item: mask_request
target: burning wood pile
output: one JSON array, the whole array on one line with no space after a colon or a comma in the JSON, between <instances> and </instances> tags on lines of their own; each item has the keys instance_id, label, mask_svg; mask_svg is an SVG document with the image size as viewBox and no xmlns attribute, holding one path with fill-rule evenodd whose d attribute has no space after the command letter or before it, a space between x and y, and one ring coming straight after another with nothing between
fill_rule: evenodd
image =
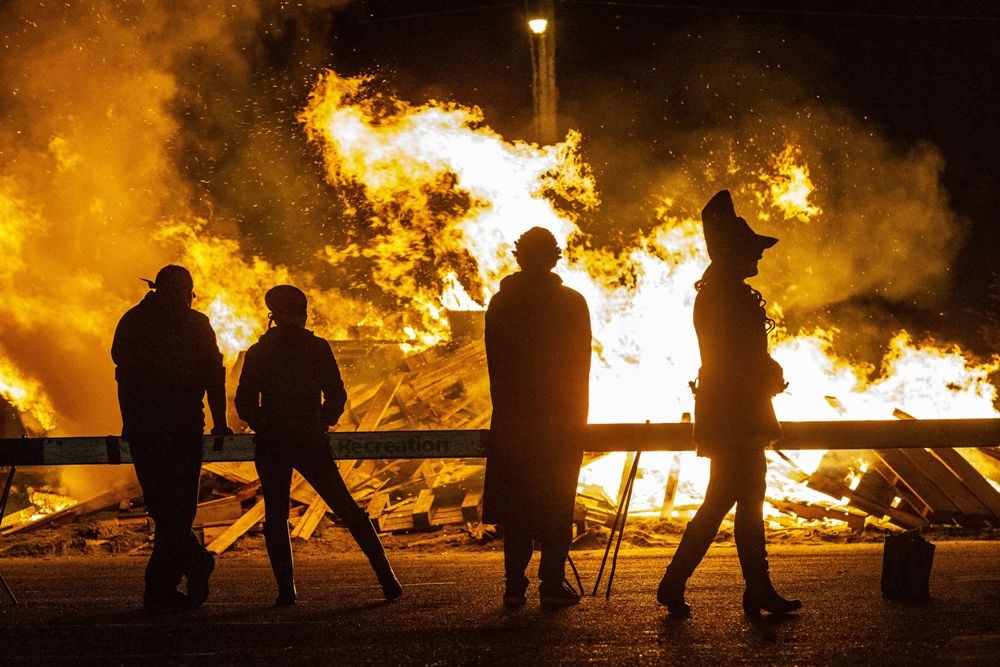
<instances>
[{"instance_id":1,"label":"burning wood pile","mask_svg":"<svg viewBox=\"0 0 1000 667\"><path fill-rule=\"evenodd\" d=\"M840 522L852 531L860 531L869 521L907 529L939 524L978 527L1000 527L1000 492L960 451L952 449L874 449L860 451L832 450L823 455L814 473L804 472L788 455L773 453L767 500L774 509L770 522L791 528L809 522ZM336 344L348 386L349 404L338 431L483 429L489 426L490 402L483 340L465 339L392 360L390 372L367 378L354 368L371 367L373 358L399 348L387 345L382 351L355 342ZM382 532L412 531L456 524L481 537L485 528L480 525L484 463L482 459L343 460L339 466L349 489ZM259 480L252 462L210 462L203 466L202 496L194 526L211 550L220 554L264 519ZM33 505L7 514L0 531L4 536L22 533L66 519L76 519L111 507L116 523L145 523L139 486L131 475L87 498L65 499L65 506L49 508L44 515ZM577 505L577 532L595 525L610 526L614 521L619 493L635 455L586 454ZM638 514L663 519L686 519L697 507L704 480L684 481L685 468L699 465L691 453L667 453L667 465L655 475L647 475L658 487L652 509L632 506ZM291 521L293 538L309 541L330 509L298 474L293 480ZM588 477L602 462L613 479L603 485ZM978 449L983 461L1000 461L1000 447ZM230 384L235 386L238 364Z\"/></svg>"}]
</instances>

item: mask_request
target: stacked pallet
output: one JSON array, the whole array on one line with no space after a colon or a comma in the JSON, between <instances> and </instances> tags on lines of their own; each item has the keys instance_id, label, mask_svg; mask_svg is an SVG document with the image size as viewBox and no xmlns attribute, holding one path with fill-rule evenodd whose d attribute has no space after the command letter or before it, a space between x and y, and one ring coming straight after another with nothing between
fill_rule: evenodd
<instances>
[{"instance_id":1,"label":"stacked pallet","mask_svg":"<svg viewBox=\"0 0 1000 667\"><path fill-rule=\"evenodd\" d=\"M973 527L1000 527L1000 494L958 450L949 448L899 448L856 451L828 452L815 473L809 478L809 486L834 497L846 499L849 506L907 529L920 528L933 524ZM903 411L895 410L897 419L913 419Z\"/></svg>"}]
</instances>

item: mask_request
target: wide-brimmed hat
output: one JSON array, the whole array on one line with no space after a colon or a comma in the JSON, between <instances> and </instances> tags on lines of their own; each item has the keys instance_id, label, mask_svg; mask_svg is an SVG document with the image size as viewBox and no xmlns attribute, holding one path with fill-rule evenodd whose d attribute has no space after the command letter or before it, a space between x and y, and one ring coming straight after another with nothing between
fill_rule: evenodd
<instances>
[{"instance_id":1,"label":"wide-brimmed hat","mask_svg":"<svg viewBox=\"0 0 1000 667\"><path fill-rule=\"evenodd\" d=\"M702 210L703 229L710 260L715 261L744 257L751 254L758 257L764 250L773 246L778 242L777 238L758 234L753 231L745 219L736 215L732 198L729 190L722 190L715 194Z\"/></svg>"}]
</instances>

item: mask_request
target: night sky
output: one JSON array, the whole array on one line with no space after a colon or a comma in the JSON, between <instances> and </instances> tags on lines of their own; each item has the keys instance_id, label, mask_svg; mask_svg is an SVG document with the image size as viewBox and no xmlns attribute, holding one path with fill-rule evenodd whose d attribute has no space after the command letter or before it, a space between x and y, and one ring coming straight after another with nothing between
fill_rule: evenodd
<instances>
[{"instance_id":1,"label":"night sky","mask_svg":"<svg viewBox=\"0 0 1000 667\"><path fill-rule=\"evenodd\" d=\"M742 114L746 88L758 86L757 95L782 97L782 104L827 103L846 110L902 154L928 144L944 159L940 179L965 238L951 266L952 286L940 292L934 307L894 304L898 314L975 343L969 334L992 307L985 300L997 272L1000 237L995 201L1000 159L1000 39L1000 8L989 2L723 2L556 2L557 77L561 131L570 126L584 131L584 154L594 167L604 202L598 215L583 224L586 231L603 240L641 225L662 166L692 156L674 151L677 142L690 146L690 135L725 125L726 117ZM434 97L482 107L488 123L509 138L531 138L531 67L523 3L393 2L354 2L336 16L332 32L332 65L343 74L377 71L403 98L418 102ZM707 64L720 76L708 82L703 67ZM699 88L713 89L710 100Z\"/></svg>"}]
</instances>

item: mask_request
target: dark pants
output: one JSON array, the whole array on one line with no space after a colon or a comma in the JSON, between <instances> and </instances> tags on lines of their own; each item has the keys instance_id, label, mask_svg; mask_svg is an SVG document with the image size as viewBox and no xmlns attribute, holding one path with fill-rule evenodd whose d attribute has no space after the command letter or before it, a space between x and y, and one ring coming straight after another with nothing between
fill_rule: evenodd
<instances>
[{"instance_id":1,"label":"dark pants","mask_svg":"<svg viewBox=\"0 0 1000 667\"><path fill-rule=\"evenodd\" d=\"M293 584L293 568L288 526L290 487L293 468L298 470L329 507L343 522L369 560L380 580L391 576L391 571L378 535L366 511L357 505L346 486L329 449L327 434L289 434L278 437L256 437L255 465L260 479L265 505L264 535L269 557L279 588L290 589Z\"/></svg>"},{"instance_id":2,"label":"dark pants","mask_svg":"<svg viewBox=\"0 0 1000 667\"><path fill-rule=\"evenodd\" d=\"M191 531L197 508L202 457L202 435L198 433L180 437L168 432L129 433L127 438L136 473L151 517L155 522L154 546L145 573L146 594L150 596L165 595L176 588L184 575L188 574L208 553Z\"/></svg>"},{"instance_id":3,"label":"dark pants","mask_svg":"<svg viewBox=\"0 0 1000 667\"><path fill-rule=\"evenodd\" d=\"M505 578L507 587L515 591L524 589L529 584L525 572L532 555L533 542L538 541L541 551L538 574L542 587L553 588L561 586L565 577L565 567L572 539L572 522L581 457L575 453L562 459L537 461L527 458L518 462L519 471L512 474L508 492L515 497L509 500L503 518Z\"/></svg>"},{"instance_id":4,"label":"dark pants","mask_svg":"<svg viewBox=\"0 0 1000 667\"><path fill-rule=\"evenodd\" d=\"M507 587L513 590L522 590L527 587L529 580L524 574L531 559L534 539L532 532L522 525L513 523L504 526L504 553L505 579ZM565 567L571 542L571 516L565 526L565 530L549 531L539 536L540 548L539 578L544 587L559 587L565 578Z\"/></svg>"},{"instance_id":5,"label":"dark pants","mask_svg":"<svg viewBox=\"0 0 1000 667\"><path fill-rule=\"evenodd\" d=\"M749 447L718 454L712 458L709 483L703 503L685 530L680 543L666 571L666 577L681 582L689 578L703 558L715 536L723 519L732 507L736 505L734 533L743 578L750 584L762 584L769 581L765 544L763 516L763 504L766 486L766 459L762 448Z\"/></svg>"}]
</instances>

